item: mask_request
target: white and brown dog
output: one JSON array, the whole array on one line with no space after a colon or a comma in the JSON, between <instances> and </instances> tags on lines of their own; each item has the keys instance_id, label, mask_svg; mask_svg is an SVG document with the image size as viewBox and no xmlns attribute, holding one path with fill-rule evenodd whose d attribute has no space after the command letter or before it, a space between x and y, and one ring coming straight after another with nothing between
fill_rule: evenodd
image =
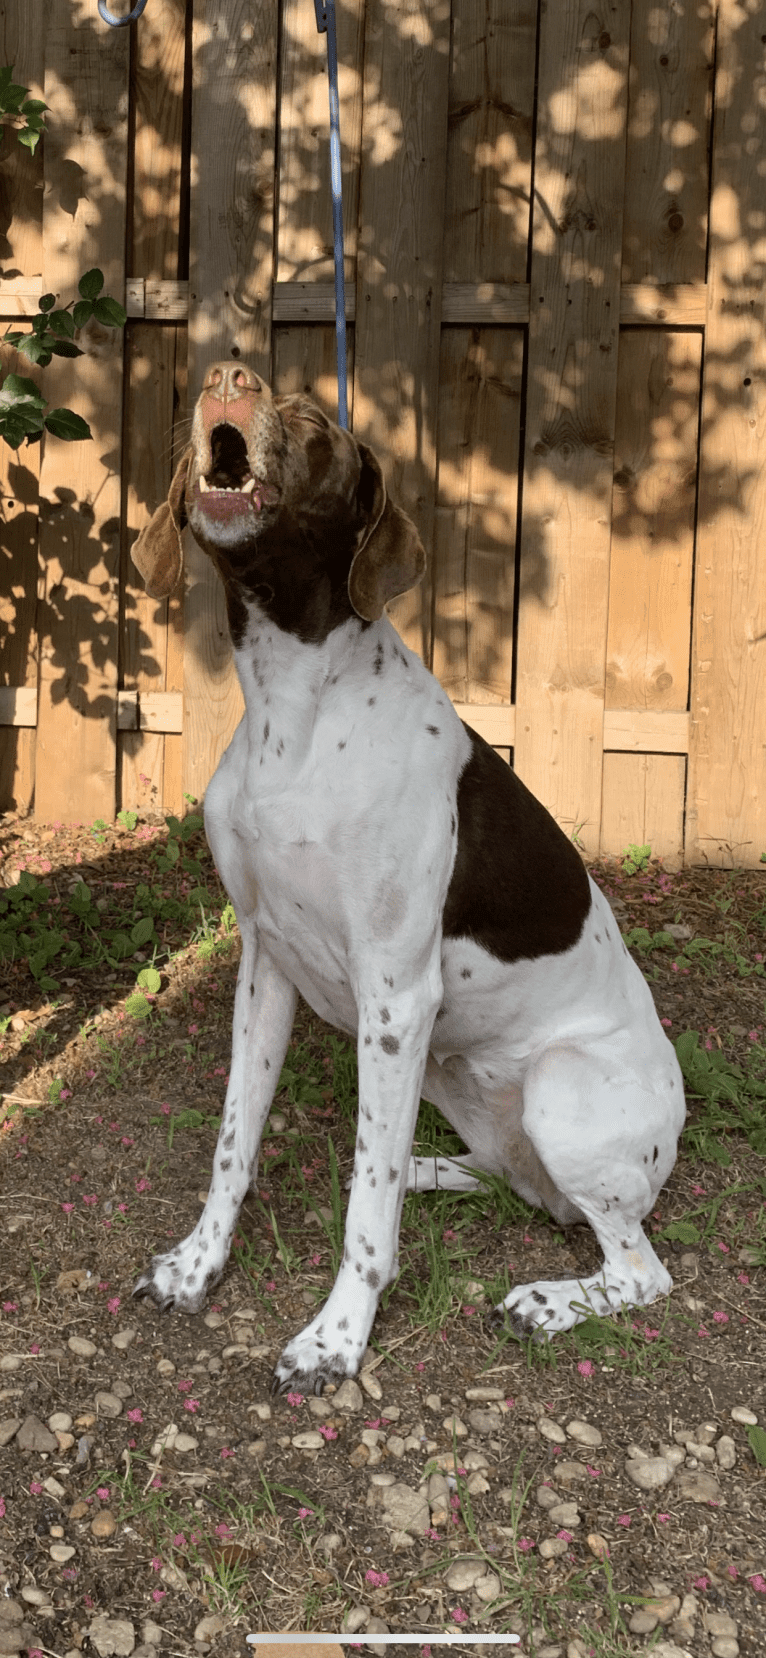
<instances>
[{"instance_id":1,"label":"white and brown dog","mask_svg":"<svg viewBox=\"0 0 766 1658\"><path fill-rule=\"evenodd\" d=\"M277 1361L275 1386L316 1390L359 1369L382 1290L396 1276L399 1219L406 1189L470 1189L475 1169L503 1174L526 1202L545 1206L561 1224L588 1220L604 1253L603 1270L586 1279L534 1283L514 1288L498 1310L518 1334L565 1331L586 1315L651 1302L672 1284L640 1225L673 1167L684 1114L682 1077L648 990L605 900L564 834L499 756L460 720L437 681L404 645L384 613L385 602L420 580L426 560L413 524L388 498L377 459L302 395L277 396L247 367L223 362L209 370L171 493L137 541L133 554L151 595L165 596L181 574L181 530L186 523L221 575L246 712L206 794L205 821L210 847L235 909L242 938L230 1077L207 1203L190 1237L153 1262L135 1288L164 1308L196 1312L224 1268L290 1037L298 989L315 1011L358 1042L359 1116L342 1264L327 1302ZM437 1105L471 1150L452 1161L410 1158L420 1095Z\"/></svg>"}]
</instances>

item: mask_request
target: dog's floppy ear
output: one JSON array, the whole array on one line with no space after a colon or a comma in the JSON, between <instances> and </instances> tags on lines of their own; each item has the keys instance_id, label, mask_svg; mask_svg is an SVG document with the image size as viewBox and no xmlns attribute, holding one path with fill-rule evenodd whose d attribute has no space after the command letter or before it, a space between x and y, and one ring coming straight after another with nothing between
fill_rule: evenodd
<instances>
[{"instance_id":1,"label":"dog's floppy ear","mask_svg":"<svg viewBox=\"0 0 766 1658\"><path fill-rule=\"evenodd\" d=\"M414 524L406 514L389 500L379 463L371 450L361 442L358 446L363 465L359 494L368 509L368 520L349 572L348 589L350 599L356 613L368 621L378 619L382 614L386 603L415 585L422 579L426 568L426 556Z\"/></svg>"},{"instance_id":2,"label":"dog's floppy ear","mask_svg":"<svg viewBox=\"0 0 766 1658\"><path fill-rule=\"evenodd\" d=\"M187 523L184 499L185 487L193 450L190 445L184 452L172 480L167 500L157 509L138 537L131 550L131 557L144 580L147 592L153 598L164 599L175 587L180 577L182 565L182 545L181 534Z\"/></svg>"}]
</instances>

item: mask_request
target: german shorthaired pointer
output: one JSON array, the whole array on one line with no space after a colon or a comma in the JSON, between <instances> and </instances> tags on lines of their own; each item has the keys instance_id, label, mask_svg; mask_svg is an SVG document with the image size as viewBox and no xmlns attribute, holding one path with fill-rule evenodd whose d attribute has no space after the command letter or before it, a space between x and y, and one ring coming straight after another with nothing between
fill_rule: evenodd
<instances>
[{"instance_id":1,"label":"german shorthaired pointer","mask_svg":"<svg viewBox=\"0 0 766 1658\"><path fill-rule=\"evenodd\" d=\"M477 1169L503 1175L529 1204L545 1206L560 1224L588 1220L604 1253L604 1267L591 1277L516 1286L497 1310L519 1335L565 1331L587 1315L651 1302L672 1284L640 1225L673 1167L684 1114L682 1077L646 984L623 944L611 910L564 834L499 756L457 716L445 692L390 625L384 604L422 579L426 559L414 525L388 496L376 456L301 395L273 395L257 374L237 363L212 366L195 410L191 439L164 503L136 542L134 558L152 596L165 596L180 578L182 529L187 524L221 576L246 713L206 792L205 823L211 850L235 908L242 939L229 1083L207 1203L190 1237L154 1260L135 1288L164 1308L196 1312L223 1271L289 1041L298 990L316 1012L358 1042L359 1116L342 1263L326 1304L285 1349L276 1365L275 1388L315 1390L359 1370L381 1292L396 1276L399 1221L406 1189L470 1189ZM470 1149L454 1161L410 1157L420 1095L436 1104Z\"/></svg>"}]
</instances>

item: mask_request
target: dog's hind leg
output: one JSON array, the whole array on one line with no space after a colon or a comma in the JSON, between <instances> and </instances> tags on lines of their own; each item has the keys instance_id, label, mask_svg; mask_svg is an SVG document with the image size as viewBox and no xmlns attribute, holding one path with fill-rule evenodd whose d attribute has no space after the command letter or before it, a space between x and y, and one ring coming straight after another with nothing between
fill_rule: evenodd
<instances>
[{"instance_id":1,"label":"dog's hind leg","mask_svg":"<svg viewBox=\"0 0 766 1658\"><path fill-rule=\"evenodd\" d=\"M524 1088L524 1129L557 1189L592 1226L605 1257L601 1271L581 1280L546 1281L516 1287L496 1310L519 1336L539 1331L549 1335L572 1327L591 1314L607 1314L624 1306L645 1305L670 1292L672 1280L656 1254L641 1224L674 1164L677 1138L684 1115L682 1079L670 1045L666 1057L641 1079L637 1067L618 1061L609 1063L575 1046L547 1050L529 1073Z\"/></svg>"}]
</instances>

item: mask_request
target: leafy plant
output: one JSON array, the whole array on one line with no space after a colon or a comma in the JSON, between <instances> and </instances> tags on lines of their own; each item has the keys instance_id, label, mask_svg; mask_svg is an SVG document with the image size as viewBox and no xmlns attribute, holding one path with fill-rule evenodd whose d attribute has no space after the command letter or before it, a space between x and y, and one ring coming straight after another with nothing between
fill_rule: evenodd
<instances>
[{"instance_id":1,"label":"leafy plant","mask_svg":"<svg viewBox=\"0 0 766 1658\"><path fill-rule=\"evenodd\" d=\"M652 847L648 844L642 845L631 844L624 850L622 867L624 874L631 875L639 873L644 873L648 870Z\"/></svg>"},{"instance_id":2,"label":"leafy plant","mask_svg":"<svg viewBox=\"0 0 766 1658\"><path fill-rule=\"evenodd\" d=\"M20 143L34 153L45 124L44 111L49 107L44 101L31 98L27 87L13 82L13 65L0 67L0 117L9 117L17 127L17 136Z\"/></svg>"}]
</instances>

